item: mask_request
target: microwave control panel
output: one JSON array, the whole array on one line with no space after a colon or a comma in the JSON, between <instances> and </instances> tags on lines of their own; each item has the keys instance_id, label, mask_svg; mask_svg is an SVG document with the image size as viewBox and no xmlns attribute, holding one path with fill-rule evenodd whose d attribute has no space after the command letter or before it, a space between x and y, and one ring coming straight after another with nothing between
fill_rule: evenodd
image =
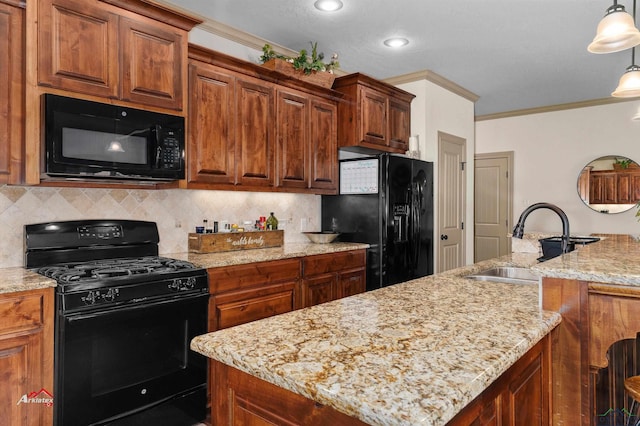
<instances>
[{"instance_id":1,"label":"microwave control panel","mask_svg":"<svg viewBox=\"0 0 640 426\"><path fill-rule=\"evenodd\" d=\"M183 153L181 147L181 137L183 136L176 131L171 129L162 129L159 136L159 146L158 146L156 162L158 167L162 169L181 169L182 167Z\"/></svg>"}]
</instances>

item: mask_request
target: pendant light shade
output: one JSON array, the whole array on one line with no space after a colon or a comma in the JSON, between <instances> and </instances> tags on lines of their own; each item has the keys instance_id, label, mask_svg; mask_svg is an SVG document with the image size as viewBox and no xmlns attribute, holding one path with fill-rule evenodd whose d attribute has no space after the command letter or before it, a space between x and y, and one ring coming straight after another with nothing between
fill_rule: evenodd
<instances>
[{"instance_id":1,"label":"pendant light shade","mask_svg":"<svg viewBox=\"0 0 640 426\"><path fill-rule=\"evenodd\" d=\"M613 97L625 98L629 98L636 97L640 96L640 67L634 64L627 68L625 72L622 76L619 81L619 85L612 94Z\"/></svg>"},{"instance_id":2,"label":"pendant light shade","mask_svg":"<svg viewBox=\"0 0 640 426\"><path fill-rule=\"evenodd\" d=\"M588 47L588 51L592 53L609 53L616 52L627 49L640 44L640 31L635 27L634 19L630 14L626 12L624 6L618 5L616 0L612 6L608 8L605 16L600 22L597 28L597 33L593 41Z\"/></svg>"}]
</instances>

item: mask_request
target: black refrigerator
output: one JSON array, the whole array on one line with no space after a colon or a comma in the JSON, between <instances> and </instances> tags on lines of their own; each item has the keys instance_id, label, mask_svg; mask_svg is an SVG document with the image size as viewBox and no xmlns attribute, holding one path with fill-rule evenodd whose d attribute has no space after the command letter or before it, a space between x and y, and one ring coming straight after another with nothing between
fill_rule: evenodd
<instances>
[{"instance_id":1,"label":"black refrigerator","mask_svg":"<svg viewBox=\"0 0 640 426\"><path fill-rule=\"evenodd\" d=\"M380 154L375 157L340 160L340 195L322 196L322 229L340 232L339 241L368 243L370 247L367 253L367 291L403 282L411 279L433 274L433 163L391 154Z\"/></svg>"}]
</instances>

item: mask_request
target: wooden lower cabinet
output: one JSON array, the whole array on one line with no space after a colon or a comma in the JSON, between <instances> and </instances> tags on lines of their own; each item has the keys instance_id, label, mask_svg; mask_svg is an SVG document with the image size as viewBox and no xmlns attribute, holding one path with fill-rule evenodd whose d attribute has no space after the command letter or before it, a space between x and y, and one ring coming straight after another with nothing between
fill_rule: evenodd
<instances>
[{"instance_id":1,"label":"wooden lower cabinet","mask_svg":"<svg viewBox=\"0 0 640 426\"><path fill-rule=\"evenodd\" d=\"M209 269L208 273L211 293L209 315L209 330L214 331L275 315L291 311L297 308L297 288L300 277L300 259L289 259Z\"/></svg>"},{"instance_id":2,"label":"wooden lower cabinet","mask_svg":"<svg viewBox=\"0 0 640 426\"><path fill-rule=\"evenodd\" d=\"M554 372L553 405L553 424L589 426L595 424L611 425L618 424L617 417L630 408L623 386L624 378L637 374L633 371L626 373L614 365L620 366L621 362L610 357L609 351L617 343L627 339L636 339L640 329L640 291L638 287L545 277L543 281L543 309L561 312L562 320L554 339L553 368ZM604 383L599 383L598 374L610 366L615 370ZM623 360L622 364L632 364L631 355ZM599 394L600 390L605 392L605 402L598 404L603 397Z\"/></svg>"},{"instance_id":3,"label":"wooden lower cabinet","mask_svg":"<svg viewBox=\"0 0 640 426\"><path fill-rule=\"evenodd\" d=\"M40 402L29 402L27 398L35 398L46 399L52 397L54 402L53 387L53 321L54 315L53 288L48 289L27 291L0 295L0 372L0 424L28 426L50 426L53 421L53 406Z\"/></svg>"},{"instance_id":4,"label":"wooden lower cabinet","mask_svg":"<svg viewBox=\"0 0 640 426\"><path fill-rule=\"evenodd\" d=\"M360 426L366 423L299 395L216 361L212 361L211 380L213 384L212 423L218 425L328 425ZM449 425L455 426L472 425L550 425L549 407L550 367L550 340L548 335L539 342L486 390L450 421Z\"/></svg>"},{"instance_id":5,"label":"wooden lower cabinet","mask_svg":"<svg viewBox=\"0 0 640 426\"><path fill-rule=\"evenodd\" d=\"M311 256L303 258L302 262L303 276L301 293L302 297L302 307L307 307L364 292L366 287L366 254L365 250Z\"/></svg>"}]
</instances>

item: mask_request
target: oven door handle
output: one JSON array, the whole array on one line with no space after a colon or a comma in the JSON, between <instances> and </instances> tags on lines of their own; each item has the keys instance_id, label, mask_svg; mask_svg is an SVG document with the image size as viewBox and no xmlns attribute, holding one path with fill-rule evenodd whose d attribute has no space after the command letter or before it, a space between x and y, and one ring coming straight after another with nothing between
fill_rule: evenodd
<instances>
[{"instance_id":1,"label":"oven door handle","mask_svg":"<svg viewBox=\"0 0 640 426\"><path fill-rule=\"evenodd\" d=\"M102 317L103 316L113 314L124 314L151 307L161 306L174 303L184 303L191 302L199 298L209 298L209 293L199 293L199 294L187 296L183 295L177 298L157 300L146 303L139 303L128 306L113 306L105 307L102 309L97 308L89 312L71 313L63 314L65 320L71 323L83 320Z\"/></svg>"}]
</instances>

